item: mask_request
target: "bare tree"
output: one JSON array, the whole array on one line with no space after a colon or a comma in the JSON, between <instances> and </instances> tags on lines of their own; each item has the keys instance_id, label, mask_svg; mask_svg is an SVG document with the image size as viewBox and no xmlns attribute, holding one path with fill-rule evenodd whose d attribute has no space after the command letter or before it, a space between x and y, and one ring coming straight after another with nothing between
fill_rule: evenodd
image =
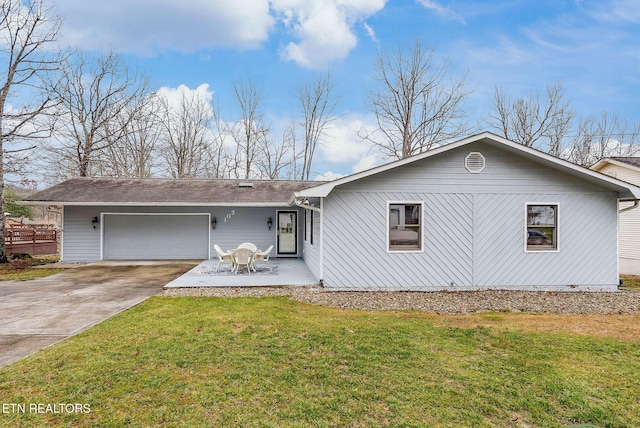
<instances>
[{"instance_id":1,"label":"bare tree","mask_svg":"<svg viewBox=\"0 0 640 428\"><path fill-rule=\"evenodd\" d=\"M135 116L138 103L148 95L148 80L146 76L130 72L119 55L110 52L93 58L81 53L76 53L63 65L60 79L50 82L49 92L60 102L61 106L56 135L59 145L55 150L62 159L73 160L76 173L80 176L90 176L92 163L97 162L102 152L125 136L130 131L129 125Z\"/></svg>"},{"instance_id":2,"label":"bare tree","mask_svg":"<svg viewBox=\"0 0 640 428\"><path fill-rule=\"evenodd\" d=\"M317 147L320 143L327 125L337 118L332 114L342 98L333 95L336 84L328 71L326 75L319 77L315 80L307 83L297 90L297 98L304 117L304 122L301 124L304 128L304 145L302 155L302 165L300 179L309 180L314 155Z\"/></svg>"},{"instance_id":3,"label":"bare tree","mask_svg":"<svg viewBox=\"0 0 640 428\"><path fill-rule=\"evenodd\" d=\"M257 169L262 176L271 179L277 179L283 177L290 178L294 178L294 169L291 167L296 163L295 152L295 145L296 141L295 128L295 124L291 123L283 132L282 138L280 142L276 143L270 138L266 138L261 141L259 149L261 153L256 162Z\"/></svg>"},{"instance_id":4,"label":"bare tree","mask_svg":"<svg viewBox=\"0 0 640 428\"><path fill-rule=\"evenodd\" d=\"M370 108L376 117L378 130L372 133L362 130L358 132L359 136L368 141L384 155L389 158L402 158L429 150L437 143L451 138L458 137L466 131L466 125L460 120L464 117L463 102L470 91L466 90L467 79L466 75L459 79L448 78L449 74L448 62L437 63L433 49L428 49L417 38L412 46L401 46L387 53L380 53L373 67L373 75L376 85L370 92L368 97Z\"/></svg>"},{"instance_id":5,"label":"bare tree","mask_svg":"<svg viewBox=\"0 0 640 428\"><path fill-rule=\"evenodd\" d=\"M99 163L103 169L101 175L106 175L120 177L138 177L142 178L152 176L156 160L156 146L161 134L161 124L159 112L162 105L154 93L134 107L134 112L124 111L115 120L114 124L117 128L121 127L126 130L121 137L114 140L107 148L103 155L103 161ZM118 132L109 132L109 135L116 136Z\"/></svg>"},{"instance_id":6,"label":"bare tree","mask_svg":"<svg viewBox=\"0 0 640 428\"><path fill-rule=\"evenodd\" d=\"M626 120L619 117L617 113L609 114L605 112L598 116L592 116L580 119L575 129L575 134L570 139L569 147L564 151L563 156L573 163L587 167L606 157L617 156L633 156L640 152L640 123L633 124Z\"/></svg>"},{"instance_id":7,"label":"bare tree","mask_svg":"<svg viewBox=\"0 0 640 428\"><path fill-rule=\"evenodd\" d=\"M547 85L546 92L544 99L537 92L531 95L513 100L503 89L496 87L492 101L494 109L488 120L488 125L506 138L524 145L545 151L559 157L563 151L563 143L566 134L570 131L574 117L569 101L565 99L561 83Z\"/></svg>"},{"instance_id":8,"label":"bare tree","mask_svg":"<svg viewBox=\"0 0 640 428\"><path fill-rule=\"evenodd\" d=\"M215 108L213 112L214 121L210 127L211 138L207 149L205 167L205 176L211 178L228 178L233 170L235 171L234 157L229 154L225 143L229 137L228 133L227 126L222 120L218 108Z\"/></svg>"},{"instance_id":9,"label":"bare tree","mask_svg":"<svg viewBox=\"0 0 640 428\"><path fill-rule=\"evenodd\" d=\"M233 82L233 86L237 101L239 105L241 114L241 118L232 129L231 133L237 145L236 156L236 164L238 168L243 167L235 172L237 177L249 178L252 174L252 169L256 160L259 155L261 146L264 147L268 144L264 141L266 140L269 132L269 128L264 122L260 107L262 100L262 94L260 89L254 79L249 79L242 81L237 81Z\"/></svg>"},{"instance_id":10,"label":"bare tree","mask_svg":"<svg viewBox=\"0 0 640 428\"><path fill-rule=\"evenodd\" d=\"M5 181L5 170L8 155L10 151L8 145L45 137L49 135L48 129L41 128L37 119L48 111L53 103L46 93L40 91L43 74L58 69L60 57L58 52L49 50L57 40L60 27L60 20L54 16L52 10L44 7L42 0L3 0L0 6L0 55L2 56L0 76L0 231L0 262L5 263L7 259L4 231ZM19 96L27 97L20 100ZM22 93L19 88L25 89Z\"/></svg>"},{"instance_id":11,"label":"bare tree","mask_svg":"<svg viewBox=\"0 0 640 428\"><path fill-rule=\"evenodd\" d=\"M168 99L163 99L163 111L162 122L164 127L163 131L161 156L164 157L166 170L172 178L191 178L201 176L205 171L205 166L209 144L211 140L210 125L215 116L211 105L196 92L185 90L181 92L181 97L178 105L172 106Z\"/></svg>"}]
</instances>

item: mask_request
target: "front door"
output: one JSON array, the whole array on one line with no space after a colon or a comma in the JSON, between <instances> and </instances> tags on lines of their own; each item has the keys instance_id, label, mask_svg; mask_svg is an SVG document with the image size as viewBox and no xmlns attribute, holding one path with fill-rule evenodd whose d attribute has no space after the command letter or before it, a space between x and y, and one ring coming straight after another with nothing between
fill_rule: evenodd
<instances>
[{"instance_id":1,"label":"front door","mask_svg":"<svg viewBox=\"0 0 640 428\"><path fill-rule=\"evenodd\" d=\"M277 236L277 253L280 255L297 255L297 211L279 211L277 217L278 221Z\"/></svg>"}]
</instances>

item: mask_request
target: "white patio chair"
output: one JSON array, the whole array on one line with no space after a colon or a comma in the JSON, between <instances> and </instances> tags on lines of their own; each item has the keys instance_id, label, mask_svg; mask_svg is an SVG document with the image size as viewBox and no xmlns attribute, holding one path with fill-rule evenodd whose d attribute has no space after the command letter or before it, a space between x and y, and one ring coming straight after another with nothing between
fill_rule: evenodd
<instances>
[{"instance_id":1,"label":"white patio chair","mask_svg":"<svg viewBox=\"0 0 640 428\"><path fill-rule=\"evenodd\" d=\"M264 251L258 251L255 253L254 262L254 272L257 262L266 262L267 265L269 265L269 260L270 254L273 248L273 244Z\"/></svg>"},{"instance_id":2,"label":"white patio chair","mask_svg":"<svg viewBox=\"0 0 640 428\"><path fill-rule=\"evenodd\" d=\"M241 267L246 267L249 274L253 267L254 252L249 249L245 248L239 248L231 252L233 261L235 274L237 274Z\"/></svg>"},{"instance_id":3,"label":"white patio chair","mask_svg":"<svg viewBox=\"0 0 640 428\"><path fill-rule=\"evenodd\" d=\"M220 267L224 263L229 263L231 266L233 272L233 262L232 253L230 252L224 252L218 245L214 245L214 248L216 252L219 262L215 272L219 272Z\"/></svg>"},{"instance_id":4,"label":"white patio chair","mask_svg":"<svg viewBox=\"0 0 640 428\"><path fill-rule=\"evenodd\" d=\"M252 243L246 242L239 245L238 248L245 248L255 252L258 250L257 246Z\"/></svg>"}]
</instances>

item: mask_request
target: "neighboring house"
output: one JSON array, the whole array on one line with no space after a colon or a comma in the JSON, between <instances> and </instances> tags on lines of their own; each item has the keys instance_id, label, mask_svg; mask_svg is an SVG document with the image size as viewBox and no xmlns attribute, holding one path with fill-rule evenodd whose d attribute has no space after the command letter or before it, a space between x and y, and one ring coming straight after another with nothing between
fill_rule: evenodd
<instances>
[{"instance_id":1,"label":"neighboring house","mask_svg":"<svg viewBox=\"0 0 640 428\"><path fill-rule=\"evenodd\" d=\"M635 203L625 202L620 205L621 210L619 220L619 268L621 274L640 275L640 211ZM592 168L594 170L635 185L640 185L640 157L610 157L602 160L595 164Z\"/></svg>"},{"instance_id":2,"label":"neighboring house","mask_svg":"<svg viewBox=\"0 0 640 428\"><path fill-rule=\"evenodd\" d=\"M214 255L213 244L229 249L244 241L252 241L260 247L277 246L276 256L302 257L320 283L328 289L377 290L429 290L448 289L617 290L618 281L617 223L619 202L640 200L640 188L485 132L420 154L326 183L247 180L246 185L237 180L74 179L29 197L32 204L55 204L64 206L63 260L79 260L161 258L206 258Z\"/></svg>"}]
</instances>

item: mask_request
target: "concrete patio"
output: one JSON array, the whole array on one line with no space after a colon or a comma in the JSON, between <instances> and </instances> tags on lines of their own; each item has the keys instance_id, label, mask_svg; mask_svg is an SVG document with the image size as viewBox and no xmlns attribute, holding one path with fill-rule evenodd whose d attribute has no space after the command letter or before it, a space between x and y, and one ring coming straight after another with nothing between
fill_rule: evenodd
<instances>
[{"instance_id":1,"label":"concrete patio","mask_svg":"<svg viewBox=\"0 0 640 428\"><path fill-rule=\"evenodd\" d=\"M221 267L220 271L216 272L218 264L218 259L206 260L183 275L165 285L165 288L196 287L238 287L275 286L306 286L319 285L317 281L303 260L294 258L282 258L278 259L271 259L268 264L258 264L258 271L249 273L245 269L236 274L230 272L230 267L227 263Z\"/></svg>"}]
</instances>

